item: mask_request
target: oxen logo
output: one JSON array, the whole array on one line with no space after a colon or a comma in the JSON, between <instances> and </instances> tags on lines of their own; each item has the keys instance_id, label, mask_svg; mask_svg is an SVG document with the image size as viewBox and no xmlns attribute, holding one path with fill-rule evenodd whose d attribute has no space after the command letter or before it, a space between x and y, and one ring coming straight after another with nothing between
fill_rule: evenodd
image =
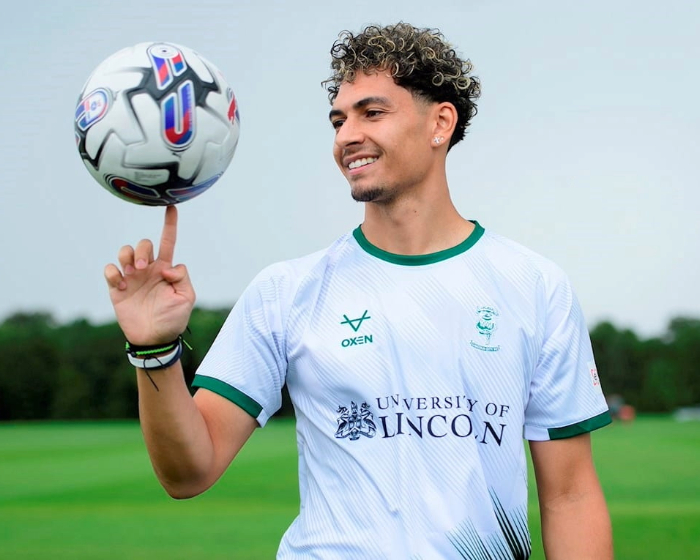
<instances>
[{"instance_id":1,"label":"oxen logo","mask_svg":"<svg viewBox=\"0 0 700 560\"><path fill-rule=\"evenodd\" d=\"M110 96L107 90L103 88L98 88L85 96L79 103L76 109L75 118L76 125L80 130L84 132L93 125L103 118L106 114L110 105Z\"/></svg>"},{"instance_id":2,"label":"oxen logo","mask_svg":"<svg viewBox=\"0 0 700 560\"><path fill-rule=\"evenodd\" d=\"M479 344L473 341L470 341L470 345L475 348L484 351L494 352L499 350L501 346L491 346L491 340L497 328L496 318L500 315L495 308L487 306L477 308L477 312L478 320L475 326L478 333L486 338L485 344Z\"/></svg>"},{"instance_id":3,"label":"oxen logo","mask_svg":"<svg viewBox=\"0 0 700 560\"><path fill-rule=\"evenodd\" d=\"M341 345L344 349L348 347L373 343L373 334L368 334L366 335L359 335L344 339L341 341ZM371 319L371 318L368 314L368 310L365 310L361 317L354 319L350 319L347 314L343 314L344 321L340 322L341 326L346 324L356 333L358 332L364 321Z\"/></svg>"},{"instance_id":4,"label":"oxen logo","mask_svg":"<svg viewBox=\"0 0 700 560\"><path fill-rule=\"evenodd\" d=\"M362 403L359 411L355 402L351 402L351 408L349 412L347 407L339 406L337 411L340 415L337 421L338 425L335 435L336 438L341 439L348 438L352 441L358 440L362 436L370 438L374 437L376 433L376 426L373 415L367 403Z\"/></svg>"},{"instance_id":5,"label":"oxen logo","mask_svg":"<svg viewBox=\"0 0 700 560\"><path fill-rule=\"evenodd\" d=\"M362 316L358 318L354 319L349 319L346 313L343 316L344 320L339 324L348 324L353 330L355 332L359 331L362 324L365 320L372 319L368 314L368 310L365 310Z\"/></svg>"}]
</instances>

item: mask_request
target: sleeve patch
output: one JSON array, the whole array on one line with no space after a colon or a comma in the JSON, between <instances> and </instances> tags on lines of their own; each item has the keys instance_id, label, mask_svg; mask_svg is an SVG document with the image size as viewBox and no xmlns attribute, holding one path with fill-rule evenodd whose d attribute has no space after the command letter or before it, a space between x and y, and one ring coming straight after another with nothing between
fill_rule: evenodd
<instances>
[{"instance_id":1,"label":"sleeve patch","mask_svg":"<svg viewBox=\"0 0 700 560\"><path fill-rule=\"evenodd\" d=\"M587 363L592 382L594 388L600 388L600 382L597 367L594 361L590 361Z\"/></svg>"}]
</instances>

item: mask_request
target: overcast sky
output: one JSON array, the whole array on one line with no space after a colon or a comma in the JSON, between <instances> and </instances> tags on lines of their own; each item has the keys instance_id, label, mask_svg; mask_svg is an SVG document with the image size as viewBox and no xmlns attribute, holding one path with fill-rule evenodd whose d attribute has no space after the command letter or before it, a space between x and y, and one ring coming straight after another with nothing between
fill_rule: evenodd
<instances>
[{"instance_id":1,"label":"overcast sky","mask_svg":"<svg viewBox=\"0 0 700 560\"><path fill-rule=\"evenodd\" d=\"M587 1L443 0L439 3L422 0L333 2L329 1L112 1L92 0L88 3L20 2L5 10L0 25L1 70L0 119L8 133L1 136L0 197L0 321L15 311L49 311L63 323L83 316L95 322L112 321L113 315L102 273L121 245L160 235L163 209L138 207L112 196L91 179L78 156L73 137L73 114L78 95L90 72L104 59L121 48L145 41L169 41L191 47L216 64L233 87L241 110L241 137L234 160L223 178L205 194L180 206L181 224L176 259L188 265L202 307L229 307L255 274L267 264L317 251L362 221L362 206L350 199L348 186L334 164L326 92L319 84L329 73L329 48L342 29L357 31L369 23L389 24L402 20L418 26L440 28L461 54L472 60L484 87L478 113L467 137L448 157L448 178L455 203L462 214L551 258L569 273L590 325L605 318L646 335L660 334L674 315L700 316L700 69L700 4L694 1L602 0Z\"/></svg>"}]
</instances>

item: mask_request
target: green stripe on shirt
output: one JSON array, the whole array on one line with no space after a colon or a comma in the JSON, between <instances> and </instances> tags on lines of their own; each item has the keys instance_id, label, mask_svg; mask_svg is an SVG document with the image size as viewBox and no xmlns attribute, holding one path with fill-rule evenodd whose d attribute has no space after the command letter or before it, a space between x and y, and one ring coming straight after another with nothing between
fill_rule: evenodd
<instances>
[{"instance_id":1,"label":"green stripe on shirt","mask_svg":"<svg viewBox=\"0 0 700 560\"><path fill-rule=\"evenodd\" d=\"M251 416L256 419L262 411L262 406L253 399L239 390L218 379L213 378L201 375L196 375L191 386L209 390L223 397L237 405Z\"/></svg>"},{"instance_id":2,"label":"green stripe on shirt","mask_svg":"<svg viewBox=\"0 0 700 560\"><path fill-rule=\"evenodd\" d=\"M549 428L548 433L551 440L564 439L590 432L610 424L613 421L608 411L583 421L567 426L556 428Z\"/></svg>"}]
</instances>

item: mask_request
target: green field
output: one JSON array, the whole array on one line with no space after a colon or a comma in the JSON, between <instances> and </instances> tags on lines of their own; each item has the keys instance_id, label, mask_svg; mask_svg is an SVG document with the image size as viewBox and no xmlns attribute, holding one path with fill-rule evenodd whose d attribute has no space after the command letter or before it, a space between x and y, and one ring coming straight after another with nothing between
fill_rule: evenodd
<instances>
[{"instance_id":1,"label":"green field","mask_svg":"<svg viewBox=\"0 0 700 560\"><path fill-rule=\"evenodd\" d=\"M189 501L173 501L161 490L152 473L139 430L136 423L34 424L0 425L0 558L17 559L244 559L273 559L279 539L298 509L295 438L291 421L277 420L255 434L222 480L207 494ZM599 472L609 502L614 528L617 560L700 559L700 422L679 424L668 418L643 418L630 425L614 425L594 433L594 450ZM536 501L531 498L531 524L534 546L533 558L542 558Z\"/></svg>"}]
</instances>

